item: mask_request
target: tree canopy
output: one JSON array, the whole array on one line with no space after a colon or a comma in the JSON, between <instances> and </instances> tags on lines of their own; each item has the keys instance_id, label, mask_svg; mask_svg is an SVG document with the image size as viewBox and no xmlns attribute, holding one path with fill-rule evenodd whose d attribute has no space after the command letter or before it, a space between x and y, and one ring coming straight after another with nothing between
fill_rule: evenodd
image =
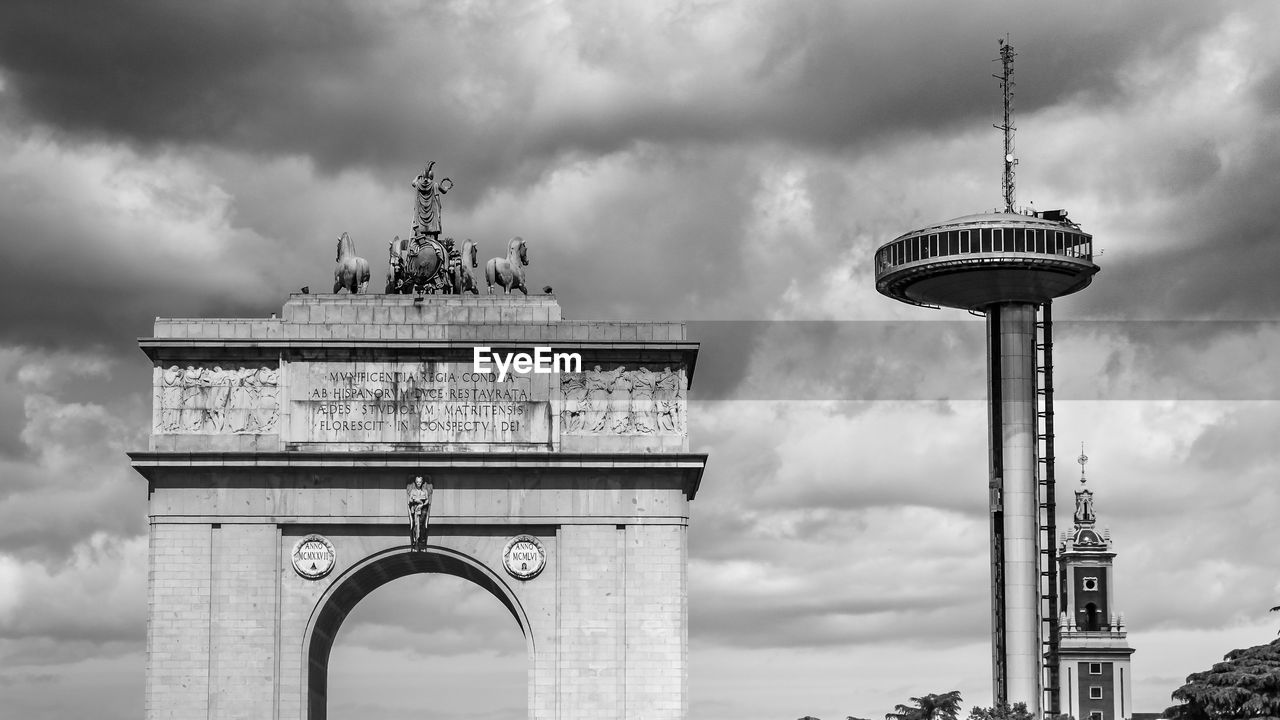
<instances>
[{"instance_id":1,"label":"tree canopy","mask_svg":"<svg viewBox=\"0 0 1280 720\"><path fill-rule=\"evenodd\" d=\"M967 720L1033 720L1024 702L1018 702L1011 706L1006 702L997 704L989 708L975 706L971 710Z\"/></svg>"},{"instance_id":2,"label":"tree canopy","mask_svg":"<svg viewBox=\"0 0 1280 720\"><path fill-rule=\"evenodd\" d=\"M1171 697L1181 703L1167 709L1164 716L1181 720L1223 720L1280 718L1280 638L1265 645L1233 650L1209 670L1188 675L1186 684L1173 692Z\"/></svg>"},{"instance_id":3,"label":"tree canopy","mask_svg":"<svg viewBox=\"0 0 1280 720\"><path fill-rule=\"evenodd\" d=\"M908 700L915 706L901 704L897 705L893 711L885 715L886 720L957 720L962 700L960 691L955 690L942 694L930 694L920 697L913 697Z\"/></svg>"}]
</instances>

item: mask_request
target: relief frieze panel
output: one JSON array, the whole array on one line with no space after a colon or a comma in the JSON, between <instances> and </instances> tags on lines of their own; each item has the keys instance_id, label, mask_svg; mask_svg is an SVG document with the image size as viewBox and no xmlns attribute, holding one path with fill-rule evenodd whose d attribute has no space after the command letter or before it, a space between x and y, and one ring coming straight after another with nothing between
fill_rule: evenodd
<instances>
[{"instance_id":1,"label":"relief frieze panel","mask_svg":"<svg viewBox=\"0 0 1280 720\"><path fill-rule=\"evenodd\" d=\"M624 365L607 371L598 365L591 371L561 374L561 393L560 430L562 435L687 435L686 414L686 376L684 370L667 367L657 371L647 368L627 369Z\"/></svg>"},{"instance_id":2,"label":"relief frieze panel","mask_svg":"<svg viewBox=\"0 0 1280 720\"><path fill-rule=\"evenodd\" d=\"M279 418L279 371L275 368L265 367L175 366L158 368L154 401L154 433L159 434L273 434L278 432Z\"/></svg>"}]
</instances>

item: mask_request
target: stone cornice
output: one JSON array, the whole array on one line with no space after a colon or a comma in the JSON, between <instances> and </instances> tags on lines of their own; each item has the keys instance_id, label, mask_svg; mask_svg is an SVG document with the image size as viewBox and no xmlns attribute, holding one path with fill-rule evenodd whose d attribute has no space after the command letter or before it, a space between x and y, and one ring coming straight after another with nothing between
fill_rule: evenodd
<instances>
[{"instance_id":1,"label":"stone cornice","mask_svg":"<svg viewBox=\"0 0 1280 720\"><path fill-rule=\"evenodd\" d=\"M689 500L693 499L699 487L708 457L704 454L546 453L498 453L476 454L412 452L352 452L334 453L302 451L274 452L171 452L138 451L129 453L134 469L153 483L176 471L215 469L223 473L320 469L403 470L428 470L437 471L453 469L484 470L553 470L567 474L610 472L643 472L664 471L678 473L682 479L685 494Z\"/></svg>"}]
</instances>

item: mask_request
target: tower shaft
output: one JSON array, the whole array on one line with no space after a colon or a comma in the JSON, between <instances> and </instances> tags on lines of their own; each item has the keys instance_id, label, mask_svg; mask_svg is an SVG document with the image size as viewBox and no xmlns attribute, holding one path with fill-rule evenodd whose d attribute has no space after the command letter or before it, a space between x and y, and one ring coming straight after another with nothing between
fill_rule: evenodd
<instances>
[{"instance_id":1,"label":"tower shaft","mask_svg":"<svg viewBox=\"0 0 1280 720\"><path fill-rule=\"evenodd\" d=\"M1029 303L1000 303L986 307L988 340L988 389L990 448L992 565L993 663L994 694L997 702L1024 703L1034 717L1040 712L1042 694L1041 591L1039 561L1038 410L1036 369L1037 305Z\"/></svg>"}]
</instances>

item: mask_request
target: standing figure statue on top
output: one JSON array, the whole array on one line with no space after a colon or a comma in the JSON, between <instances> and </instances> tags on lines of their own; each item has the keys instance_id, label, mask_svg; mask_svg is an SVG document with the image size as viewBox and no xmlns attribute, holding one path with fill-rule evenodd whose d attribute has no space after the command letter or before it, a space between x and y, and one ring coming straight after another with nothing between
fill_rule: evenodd
<instances>
[{"instance_id":1,"label":"standing figure statue on top","mask_svg":"<svg viewBox=\"0 0 1280 720\"><path fill-rule=\"evenodd\" d=\"M402 240L398 237L390 243L389 270L386 293L455 293L449 267L452 256L460 254L441 241L441 197L453 188L453 181L446 177L437 182L434 178L433 167L436 163L432 160L411 184L415 191L414 210L410 237Z\"/></svg>"},{"instance_id":2,"label":"standing figure statue on top","mask_svg":"<svg viewBox=\"0 0 1280 720\"><path fill-rule=\"evenodd\" d=\"M438 241L441 231L441 197L453 188L453 181L446 177L436 183L432 169L436 161L430 161L421 174L417 176L411 184L416 191L412 236L415 241L427 236Z\"/></svg>"},{"instance_id":3,"label":"standing figure statue on top","mask_svg":"<svg viewBox=\"0 0 1280 720\"><path fill-rule=\"evenodd\" d=\"M411 183L415 193L414 210L410 237L402 239L398 236L389 244L389 265L385 292L389 294L479 294L479 284L471 269L479 267L476 243L468 238L459 249L452 238L442 237L442 196L454 188L451 178L434 179L434 161L430 161ZM509 293L516 289L528 295L523 267L529 264L524 240L516 236L510 241L508 257L490 260L485 272L490 295L495 284Z\"/></svg>"}]
</instances>

